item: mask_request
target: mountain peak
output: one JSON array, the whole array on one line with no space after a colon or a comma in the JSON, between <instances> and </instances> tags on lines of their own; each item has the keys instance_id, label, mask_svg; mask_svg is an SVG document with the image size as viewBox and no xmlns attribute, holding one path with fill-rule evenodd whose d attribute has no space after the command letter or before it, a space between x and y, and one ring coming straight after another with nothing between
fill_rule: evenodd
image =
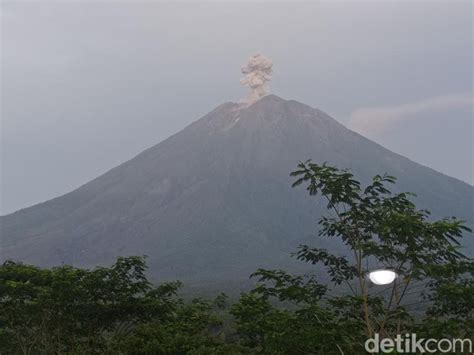
<instances>
[{"instance_id":1,"label":"mountain peak","mask_svg":"<svg viewBox=\"0 0 474 355\"><path fill-rule=\"evenodd\" d=\"M284 102L288 101L274 94L270 94L263 97L259 100L253 103L252 105L254 105L263 102Z\"/></svg>"},{"instance_id":2,"label":"mountain peak","mask_svg":"<svg viewBox=\"0 0 474 355\"><path fill-rule=\"evenodd\" d=\"M148 254L151 274L163 279L197 282L205 280L243 280L257 268L284 268L290 254L300 243L318 243L309 235L314 235L315 219L325 213L325 205L307 197L304 191L292 189L289 174L299 161L310 159L318 163L326 161L341 168L348 168L364 183L377 174L386 173L399 177L399 190L418 192L417 202L420 207L431 209L434 216L455 215L472 223L473 188L395 154L347 129L322 111L293 100L286 100L275 95L268 95L249 106L228 102L219 106L181 131L70 193L46 202L0 218L0 258L11 258L44 266L52 266L67 263L79 266L90 266L112 262L118 256Z\"/></svg>"},{"instance_id":3,"label":"mountain peak","mask_svg":"<svg viewBox=\"0 0 474 355\"><path fill-rule=\"evenodd\" d=\"M330 118L327 114L320 110L295 100L289 100L285 99L273 94L270 94L262 98L249 106L245 107L245 109L250 110L278 110L289 111L293 113L306 115L310 114L317 115L323 115Z\"/></svg>"}]
</instances>

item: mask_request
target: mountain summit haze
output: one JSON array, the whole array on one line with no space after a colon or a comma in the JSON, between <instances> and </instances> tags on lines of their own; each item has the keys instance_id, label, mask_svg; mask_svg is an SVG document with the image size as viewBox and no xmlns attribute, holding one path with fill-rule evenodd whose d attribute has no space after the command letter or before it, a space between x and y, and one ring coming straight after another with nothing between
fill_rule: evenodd
<instances>
[{"instance_id":1,"label":"mountain summit haze","mask_svg":"<svg viewBox=\"0 0 474 355\"><path fill-rule=\"evenodd\" d=\"M397 191L411 191L417 194L415 201L418 207L429 209L435 218L455 216L465 220L470 227L474 224L474 187L396 154L350 130L323 112L296 101L268 95L249 106L236 103L224 103L178 133L71 192L43 203L1 217L1 260L12 259L43 266L69 264L88 267L112 263L117 256L147 255L151 273L155 279L164 280L176 279L193 284L247 279L248 275L260 267L281 268L298 266L288 256L300 244L329 243L317 237L317 219L327 211L324 201L308 196L304 189L292 189L290 173L298 163L307 159L349 169L363 182L368 182L374 175L386 173L398 177ZM474 243L468 234L464 244L472 255Z\"/></svg>"}]
</instances>

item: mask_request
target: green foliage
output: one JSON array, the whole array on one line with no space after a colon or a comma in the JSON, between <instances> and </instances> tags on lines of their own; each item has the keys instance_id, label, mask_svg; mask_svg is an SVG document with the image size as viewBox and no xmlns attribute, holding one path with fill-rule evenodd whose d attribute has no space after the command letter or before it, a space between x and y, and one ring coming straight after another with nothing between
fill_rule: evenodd
<instances>
[{"instance_id":1,"label":"green foliage","mask_svg":"<svg viewBox=\"0 0 474 355\"><path fill-rule=\"evenodd\" d=\"M211 313L211 305L203 301L197 300L185 305L176 295L180 282L166 283L154 288L145 276L146 267L144 258L138 257L121 258L110 268L100 267L93 270L87 270L64 266L49 270L7 261L0 268L0 352L4 354L107 353L128 353L153 351L153 353L173 354L217 343L210 329L219 325L219 321ZM159 347L154 346L158 341Z\"/></svg>"},{"instance_id":2,"label":"green foliage","mask_svg":"<svg viewBox=\"0 0 474 355\"><path fill-rule=\"evenodd\" d=\"M474 297L472 275L473 263L460 252L460 238L469 230L462 221L453 218L431 221L429 211L417 209L410 199L411 193L392 194L387 185L397 181L391 176L375 176L370 184L364 187L349 172L325 165L317 165L308 161L299 165L297 170L290 175L298 177L293 186L305 185L311 197L319 195L326 200L330 215L321 217L319 234L320 238L337 238L347 249L343 255L335 255L326 249L302 245L294 255L298 260L325 267L335 288L319 284L315 276L292 276L280 270L259 270L253 275L260 283L248 294L244 294L231 311L235 317L240 337L245 344L265 354L320 354L365 353L363 345L366 339L376 333L389 337L417 331L421 335L440 338L443 334L461 337L472 337ZM390 268L399 275L392 285L374 287L368 280L368 272L376 268Z\"/></svg>"},{"instance_id":3,"label":"green foliage","mask_svg":"<svg viewBox=\"0 0 474 355\"><path fill-rule=\"evenodd\" d=\"M456 264L440 265L431 265L426 268L427 274L431 277L428 286L428 291L423 294L424 298L430 301L430 305L427 310L426 317L420 327L420 332L426 334L436 334L439 338L441 335L448 336L474 339L474 262L470 261L464 261Z\"/></svg>"},{"instance_id":4,"label":"green foliage","mask_svg":"<svg viewBox=\"0 0 474 355\"><path fill-rule=\"evenodd\" d=\"M435 267L454 268L465 263L467 259L460 251L460 240L465 232L470 232L463 222L453 217L435 221L429 220L429 211L419 210L408 198L413 195L409 193L394 194L387 188L387 184L395 184L396 178L386 175L376 175L370 184L363 188L348 171L341 171L333 167L315 164L308 161L298 165L298 170L290 174L298 178L292 186L306 185L310 195L314 196L319 194L328 201L328 208L334 215L321 217L319 237L338 238L347 248L346 256L336 256L323 249L301 246L296 255L298 259L315 264L320 263L325 265L334 283L339 284L344 283L352 292L353 296L363 300L362 308L367 329L367 335L371 336L375 332L381 332L387 335L399 333L409 317L404 305L405 297L414 288L419 288L414 293L421 295L426 289L419 286L430 281ZM372 269L381 267L391 269L396 272L398 276L388 293L389 297L380 297L368 283L367 275ZM440 297L441 284L437 282L434 293ZM465 289L467 285L457 283L455 289ZM381 309L374 309L374 303L382 302Z\"/></svg>"},{"instance_id":5,"label":"green foliage","mask_svg":"<svg viewBox=\"0 0 474 355\"><path fill-rule=\"evenodd\" d=\"M357 339L364 335L363 325L356 321L352 322L329 307L322 305L319 301L326 289L312 279L308 279L306 283L299 277L294 278L279 272L269 278L265 276L260 280L273 281L268 287L262 284L248 294L243 294L238 302L232 306L231 311L235 318L238 333L242 343L260 353L267 354L325 354L340 353L343 348L355 354L363 349ZM271 302L271 298L274 298L280 303L276 304ZM284 307L281 302L291 302Z\"/></svg>"},{"instance_id":6,"label":"green foliage","mask_svg":"<svg viewBox=\"0 0 474 355\"><path fill-rule=\"evenodd\" d=\"M221 323L217 316L213 314L213 304L202 300L194 300L188 304L179 304L171 319L165 322L156 320L142 324L135 329L131 335L119 341L116 345L116 349L122 352L129 353L133 353L140 348L140 352L154 354L186 354L198 349L217 348L224 345L219 342L218 337L212 334L213 328L217 333L220 328Z\"/></svg>"}]
</instances>

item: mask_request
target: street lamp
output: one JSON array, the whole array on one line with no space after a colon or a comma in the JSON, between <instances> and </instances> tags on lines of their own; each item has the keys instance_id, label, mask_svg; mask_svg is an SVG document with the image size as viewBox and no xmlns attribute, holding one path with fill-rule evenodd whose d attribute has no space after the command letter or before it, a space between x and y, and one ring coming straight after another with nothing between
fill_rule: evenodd
<instances>
[{"instance_id":1,"label":"street lamp","mask_svg":"<svg viewBox=\"0 0 474 355\"><path fill-rule=\"evenodd\" d=\"M369 278L371 282L377 285L386 285L390 284L394 281L397 276L397 275L394 271L386 269L378 269L380 270L376 270L369 272Z\"/></svg>"}]
</instances>

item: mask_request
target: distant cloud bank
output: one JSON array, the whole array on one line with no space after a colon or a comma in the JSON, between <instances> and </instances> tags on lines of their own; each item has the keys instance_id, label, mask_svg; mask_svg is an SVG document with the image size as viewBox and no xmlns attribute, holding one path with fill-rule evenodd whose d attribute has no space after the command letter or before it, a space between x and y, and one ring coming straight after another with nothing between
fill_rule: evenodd
<instances>
[{"instance_id":1,"label":"distant cloud bank","mask_svg":"<svg viewBox=\"0 0 474 355\"><path fill-rule=\"evenodd\" d=\"M472 92L470 93L460 93L434 97L420 101L393 106L361 108L352 112L349 121L349 128L364 135L374 136L383 133L391 128L408 120L419 113L440 111L450 109L468 107L474 105L474 96Z\"/></svg>"}]
</instances>

